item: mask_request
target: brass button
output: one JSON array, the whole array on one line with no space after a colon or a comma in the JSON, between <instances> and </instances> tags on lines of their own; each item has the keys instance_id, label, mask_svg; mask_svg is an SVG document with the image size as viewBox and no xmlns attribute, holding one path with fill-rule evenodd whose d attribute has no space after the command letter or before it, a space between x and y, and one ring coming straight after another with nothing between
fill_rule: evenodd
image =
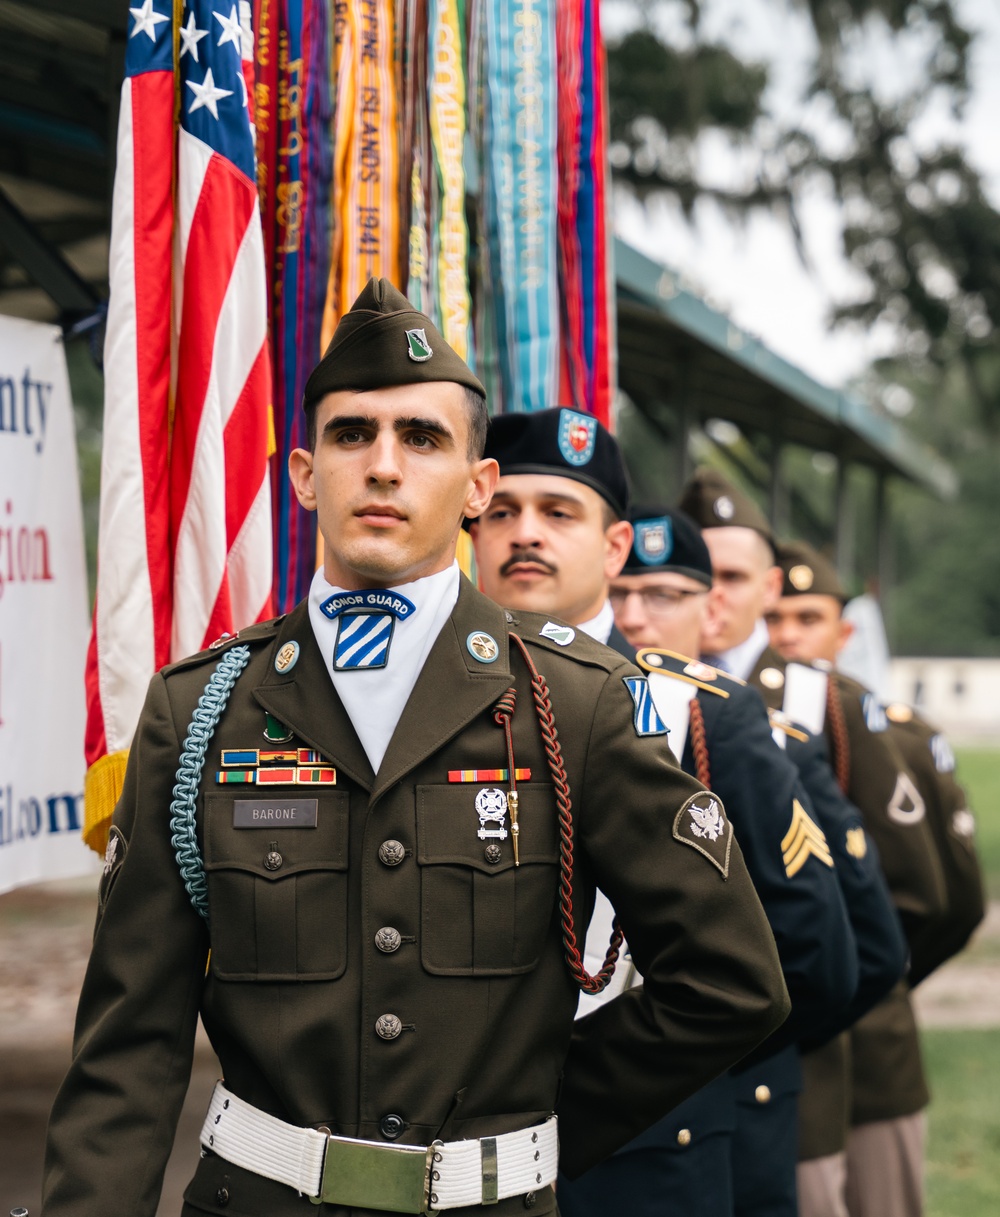
<instances>
[{"instance_id":1,"label":"brass button","mask_svg":"<svg viewBox=\"0 0 1000 1217\"><path fill-rule=\"evenodd\" d=\"M399 1035L402 1029L402 1025L400 1019L396 1016L392 1014L384 1014L378 1018L375 1025L375 1029L380 1038L387 1040L393 1040Z\"/></svg>"},{"instance_id":2,"label":"brass button","mask_svg":"<svg viewBox=\"0 0 1000 1217\"><path fill-rule=\"evenodd\" d=\"M692 1134L690 1130L686 1128L682 1128L677 1134L677 1138L676 1139L679 1146L686 1147L691 1143L692 1138Z\"/></svg>"},{"instance_id":3,"label":"brass button","mask_svg":"<svg viewBox=\"0 0 1000 1217\"><path fill-rule=\"evenodd\" d=\"M405 1122L402 1117L397 1114L387 1114L380 1120L380 1131L383 1137L389 1140L395 1140L402 1134L406 1127Z\"/></svg>"},{"instance_id":4,"label":"brass button","mask_svg":"<svg viewBox=\"0 0 1000 1217\"><path fill-rule=\"evenodd\" d=\"M401 936L398 930L392 927L382 927L377 932L375 936L375 945L382 953L390 953L394 952L399 948L401 941Z\"/></svg>"},{"instance_id":5,"label":"brass button","mask_svg":"<svg viewBox=\"0 0 1000 1217\"><path fill-rule=\"evenodd\" d=\"M755 1092L755 1098L758 1103L765 1104L769 1102L771 1098L771 1091L767 1085L763 1084L756 1087Z\"/></svg>"},{"instance_id":6,"label":"brass button","mask_svg":"<svg viewBox=\"0 0 1000 1217\"><path fill-rule=\"evenodd\" d=\"M264 859L264 865L267 870L272 871L278 870L283 865L283 859L281 854L277 850L272 848L266 855Z\"/></svg>"},{"instance_id":7,"label":"brass button","mask_svg":"<svg viewBox=\"0 0 1000 1217\"><path fill-rule=\"evenodd\" d=\"M404 860L405 852L403 845L397 840L390 839L385 841L379 846L378 855L381 862L388 867L394 867L400 864Z\"/></svg>"},{"instance_id":8,"label":"brass button","mask_svg":"<svg viewBox=\"0 0 1000 1217\"><path fill-rule=\"evenodd\" d=\"M502 853L501 847L495 843L491 843L484 849L484 855L487 861L492 864L498 863L501 859Z\"/></svg>"}]
</instances>

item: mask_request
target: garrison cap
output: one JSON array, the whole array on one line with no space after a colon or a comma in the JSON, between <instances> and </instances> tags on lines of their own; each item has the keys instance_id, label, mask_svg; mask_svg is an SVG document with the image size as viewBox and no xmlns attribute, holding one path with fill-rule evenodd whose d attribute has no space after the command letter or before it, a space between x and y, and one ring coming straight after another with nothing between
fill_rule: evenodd
<instances>
[{"instance_id":1,"label":"garrison cap","mask_svg":"<svg viewBox=\"0 0 1000 1217\"><path fill-rule=\"evenodd\" d=\"M799 541L791 541L778 544L778 561L783 573L782 597L806 594L833 596L844 605L849 598L832 563L807 543Z\"/></svg>"},{"instance_id":2,"label":"garrison cap","mask_svg":"<svg viewBox=\"0 0 1000 1217\"><path fill-rule=\"evenodd\" d=\"M594 416L564 406L539 411L498 415L492 418L488 429L484 456L498 460L501 476L515 474L551 474L573 479L592 487L623 519L628 509L630 494L628 476L620 448L611 434Z\"/></svg>"},{"instance_id":3,"label":"garrison cap","mask_svg":"<svg viewBox=\"0 0 1000 1217\"><path fill-rule=\"evenodd\" d=\"M745 527L758 532L774 550L775 543L771 527L763 513L750 497L731 483L717 470L708 466L702 466L695 471L684 488L678 505L702 530L717 527Z\"/></svg>"},{"instance_id":4,"label":"garrison cap","mask_svg":"<svg viewBox=\"0 0 1000 1217\"><path fill-rule=\"evenodd\" d=\"M630 576L664 572L680 573L711 587L712 581L712 569L710 556L700 530L691 518L682 511L659 505L637 505L630 509L627 517L633 525L634 533L633 544L621 574Z\"/></svg>"},{"instance_id":5,"label":"garrison cap","mask_svg":"<svg viewBox=\"0 0 1000 1217\"><path fill-rule=\"evenodd\" d=\"M305 387L303 405L308 410L328 393L344 390L363 391L404 384L449 381L468 387L486 398L485 388L463 360L449 345L429 318L414 308L410 301L387 279L372 277L348 311L342 316L323 358L310 375Z\"/></svg>"}]
</instances>

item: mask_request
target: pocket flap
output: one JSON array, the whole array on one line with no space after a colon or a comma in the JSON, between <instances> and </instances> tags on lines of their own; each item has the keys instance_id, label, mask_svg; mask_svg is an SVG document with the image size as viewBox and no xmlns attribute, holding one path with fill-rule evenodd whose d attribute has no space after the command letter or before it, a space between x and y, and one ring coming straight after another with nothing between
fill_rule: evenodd
<instances>
[{"instance_id":1,"label":"pocket flap","mask_svg":"<svg viewBox=\"0 0 1000 1217\"><path fill-rule=\"evenodd\" d=\"M467 866L488 874L496 874L513 868L514 860L511 817L504 789L485 785L449 785L417 786L416 795L417 832L417 860L420 865L446 864ZM537 863L556 864L559 856L558 815L553 785L532 783L518 786L519 861L521 865ZM499 848L499 860L489 861L487 847Z\"/></svg>"},{"instance_id":2,"label":"pocket flap","mask_svg":"<svg viewBox=\"0 0 1000 1217\"><path fill-rule=\"evenodd\" d=\"M304 793L291 790L272 794L256 799L229 791L207 793L205 797L204 840L205 867L207 871L243 870L269 880L278 880L295 873L319 870L346 870L348 865L349 817L349 792L316 792L311 790ZM264 810L290 803L305 804L305 820L315 819L315 826L303 827L289 826L280 819L273 823L266 820L258 827L235 827L236 822L252 821L245 803L259 803ZM264 860L273 852L281 856L278 865L266 866Z\"/></svg>"}]
</instances>

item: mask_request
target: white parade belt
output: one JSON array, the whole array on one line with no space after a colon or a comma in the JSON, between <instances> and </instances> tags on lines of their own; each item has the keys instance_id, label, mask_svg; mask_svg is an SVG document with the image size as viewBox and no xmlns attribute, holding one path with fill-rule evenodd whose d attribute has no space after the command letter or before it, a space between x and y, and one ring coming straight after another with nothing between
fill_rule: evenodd
<instances>
[{"instance_id":1,"label":"white parade belt","mask_svg":"<svg viewBox=\"0 0 1000 1217\"><path fill-rule=\"evenodd\" d=\"M420 1146L394 1145L335 1136L319 1130L292 1125L260 1111L234 1095L217 1082L201 1134L201 1145L234 1165L293 1188L320 1203L415 1214L475 1205L486 1205L549 1185L556 1180L558 1159L557 1119L553 1115L543 1124L493 1137Z\"/></svg>"}]
</instances>

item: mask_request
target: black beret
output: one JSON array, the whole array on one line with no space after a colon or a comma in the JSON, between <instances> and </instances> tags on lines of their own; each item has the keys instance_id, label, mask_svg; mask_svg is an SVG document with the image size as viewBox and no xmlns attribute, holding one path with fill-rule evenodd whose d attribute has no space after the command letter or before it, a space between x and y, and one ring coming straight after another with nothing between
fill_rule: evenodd
<instances>
[{"instance_id":1,"label":"black beret","mask_svg":"<svg viewBox=\"0 0 1000 1217\"><path fill-rule=\"evenodd\" d=\"M678 505L702 530L717 527L744 527L759 532L774 550L775 544L771 527L760 508L742 491L733 485L716 469L704 466L697 469L685 486Z\"/></svg>"},{"instance_id":2,"label":"black beret","mask_svg":"<svg viewBox=\"0 0 1000 1217\"><path fill-rule=\"evenodd\" d=\"M844 604L849 598L833 564L807 543L799 541L791 541L778 544L778 561L783 573L782 597L806 594L832 596Z\"/></svg>"},{"instance_id":3,"label":"black beret","mask_svg":"<svg viewBox=\"0 0 1000 1217\"><path fill-rule=\"evenodd\" d=\"M305 386L303 405L307 411L328 393L344 390L363 391L402 384L449 381L471 388L485 398L485 389L463 360L448 344L429 318L414 308L410 301L385 278L371 278L349 311L342 316L323 358L311 374Z\"/></svg>"},{"instance_id":4,"label":"black beret","mask_svg":"<svg viewBox=\"0 0 1000 1217\"><path fill-rule=\"evenodd\" d=\"M658 505L639 505L629 509L628 518L634 529L633 545L621 574L630 576L662 572L671 572L683 574L708 586L712 585L712 569L709 551L696 524L682 511Z\"/></svg>"},{"instance_id":5,"label":"black beret","mask_svg":"<svg viewBox=\"0 0 1000 1217\"><path fill-rule=\"evenodd\" d=\"M630 495L628 476L619 446L613 436L594 416L566 407L557 407L534 412L502 414L491 418L484 456L498 460L501 476L513 474L552 474L576 480L589 486L605 499L622 519L627 512Z\"/></svg>"}]
</instances>

